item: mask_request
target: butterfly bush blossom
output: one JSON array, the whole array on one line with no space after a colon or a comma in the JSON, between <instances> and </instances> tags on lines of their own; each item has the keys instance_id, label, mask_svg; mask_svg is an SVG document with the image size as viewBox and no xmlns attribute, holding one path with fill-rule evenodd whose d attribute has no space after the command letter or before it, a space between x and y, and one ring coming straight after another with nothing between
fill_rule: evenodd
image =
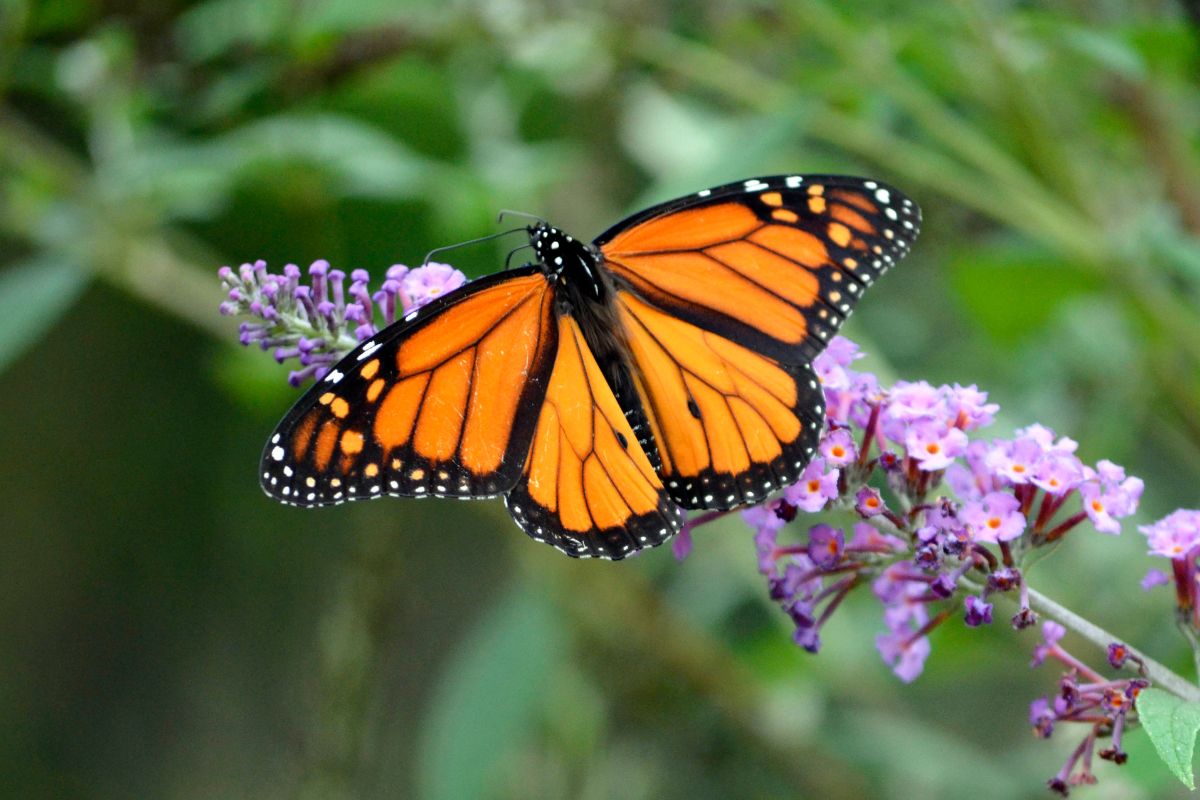
<instances>
[{"instance_id":1,"label":"butterfly bush blossom","mask_svg":"<svg viewBox=\"0 0 1200 800\"><path fill-rule=\"evenodd\" d=\"M881 605L881 625L874 642L881 658L905 683L918 679L932 650L931 632L954 619L971 628L995 623L997 597L1012 598L1017 610L1007 621L1018 631L1039 625L1021 567L1027 555L1083 528L1114 536L1137 509L1144 483L1108 460L1086 465L1075 453L1078 443L1036 423L1002 439L981 437L999 409L978 387L901 381L884 388L873 374L851 368L862 355L855 343L838 335L814 363L827 401L826 426L816 455L799 480L775 498L739 512L751 530L766 593L792 623L794 643L813 654L820 650L822 628L851 591L869 591ZM343 272L320 260L309 266L307 283L293 263L275 274L259 261L218 271L227 296L219 311L250 318L239 326L240 342L272 352L277 362L299 361L287 380L296 386L319 379L356 345L409 312L466 283L464 275L449 265L392 266L379 289L371 293L367 271ZM1134 700L1149 683L1145 661L1122 642L1111 641L1105 654L1109 667L1134 674L1111 679L1064 649L1065 627L1050 618L1043 621L1030 666L1057 663L1062 669L1054 691L1031 702L1029 720L1035 735L1046 739L1065 724L1083 732L1083 738L1047 786L1065 796L1071 786L1094 783L1093 757L1124 764L1123 733L1135 718ZM1170 571L1152 569L1141 582L1144 589L1174 584L1177 619L1192 643L1200 643L1200 575L1200 511L1181 510L1139 530L1147 536L1150 554L1170 559ZM691 551L696 528L729 512L715 511L694 517L672 543L680 560ZM797 537L791 525L803 511L823 516ZM831 525L828 512L838 512L850 522Z\"/></svg>"},{"instance_id":2,"label":"butterfly bush blossom","mask_svg":"<svg viewBox=\"0 0 1200 800\"><path fill-rule=\"evenodd\" d=\"M975 386L935 386L923 381L881 386L875 375L851 368L861 354L852 341L837 336L813 365L823 384L828 411L825 430L816 455L799 482L776 498L740 512L751 529L767 593L792 622L794 643L814 654L821 648L821 630L842 601L855 589L869 591L882 606L882 625L874 640L881 659L906 683L918 678L932 649L930 633L956 617L969 628L993 624L997 596L1013 597L1017 611L1008 622L1018 630L1038 625L1021 567L1026 555L1085 527L1110 535L1120 534L1121 520L1135 513L1144 486L1111 461L1086 464L1075 454L1077 443L1041 425L1031 425L1006 438L984 438L979 433L993 422L998 406ZM1123 764L1122 737L1138 691L1147 686L1142 661L1120 642L1111 643L1106 654L1111 668L1132 670L1136 676L1109 679L1068 652L1060 643L1066 629L1047 619L1032 665L1055 662L1064 668L1055 692L1031 703L1030 721L1036 735L1048 738L1057 726L1071 723L1086 733L1049 787L1065 796L1070 786L1094 782L1093 756ZM1200 551L1200 513L1180 512L1144 530L1154 552L1171 558L1181 606L1196 620L1196 558ZM795 537L788 526L801 511L847 513L852 521L839 527L822 520ZM674 552L681 558L691 549L694 527L718 515L698 517L677 541ZM1162 572L1146 580L1151 585L1170 581ZM1110 744L1097 750L1097 740L1105 738Z\"/></svg>"},{"instance_id":3,"label":"butterfly bush blossom","mask_svg":"<svg viewBox=\"0 0 1200 800\"><path fill-rule=\"evenodd\" d=\"M270 272L265 261L259 260L235 270L225 265L217 273L228 296L219 309L222 314L248 316L253 320L239 324L240 341L244 345L256 345L272 352L279 364L296 358L301 368L290 373L287 380L295 387L310 379L319 380L351 349L409 312L465 284L465 275L451 266L434 262L412 269L400 264L390 267L380 288L372 294L369 290L370 276L365 269L352 270L347 288L345 271L331 268L328 262L320 259L309 266L307 284L298 265L288 263L280 274Z\"/></svg>"}]
</instances>

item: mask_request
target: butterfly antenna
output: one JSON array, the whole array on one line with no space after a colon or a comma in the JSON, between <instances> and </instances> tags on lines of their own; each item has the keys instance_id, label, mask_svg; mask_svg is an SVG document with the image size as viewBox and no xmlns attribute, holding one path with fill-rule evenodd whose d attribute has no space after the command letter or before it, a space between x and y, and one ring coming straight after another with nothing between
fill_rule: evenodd
<instances>
[{"instance_id":1,"label":"butterfly antenna","mask_svg":"<svg viewBox=\"0 0 1200 800\"><path fill-rule=\"evenodd\" d=\"M422 265L428 264L431 257L435 254L483 242L495 239L518 232L525 231L525 227L520 227L496 233L461 242L433 249L424 258Z\"/></svg>"},{"instance_id":2,"label":"butterfly antenna","mask_svg":"<svg viewBox=\"0 0 1200 800\"><path fill-rule=\"evenodd\" d=\"M510 265L513 255L523 249L532 247L532 245L527 243L528 244L523 244L515 248L509 252L505 260L504 270L510 269Z\"/></svg>"},{"instance_id":3,"label":"butterfly antenna","mask_svg":"<svg viewBox=\"0 0 1200 800\"><path fill-rule=\"evenodd\" d=\"M542 218L530 213L507 209L499 211L497 218L497 224L503 222L505 216L511 215L512 216L522 217L545 224L545 220Z\"/></svg>"}]
</instances>

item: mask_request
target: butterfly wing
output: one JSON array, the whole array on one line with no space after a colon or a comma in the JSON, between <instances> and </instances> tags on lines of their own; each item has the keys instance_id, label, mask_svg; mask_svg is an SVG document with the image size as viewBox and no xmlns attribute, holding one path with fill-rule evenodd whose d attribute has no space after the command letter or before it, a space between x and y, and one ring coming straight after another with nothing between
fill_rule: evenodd
<instances>
[{"instance_id":1,"label":"butterfly wing","mask_svg":"<svg viewBox=\"0 0 1200 800\"><path fill-rule=\"evenodd\" d=\"M554 322L554 288L537 268L524 268L477 280L406 317L359 346L301 398L278 427L265 448L259 473L266 494L286 503L305 506L327 505L377 495L485 497L505 493L516 484L534 432L535 416L527 410L538 406L544 398L559 334Z\"/></svg>"},{"instance_id":2,"label":"butterfly wing","mask_svg":"<svg viewBox=\"0 0 1200 800\"><path fill-rule=\"evenodd\" d=\"M848 176L792 176L758 178L719 187L648 209L614 226L595 240L610 274L646 301L682 319L786 363L811 362L844 321L865 289L907 252L919 229L920 211L914 203L891 186Z\"/></svg>"},{"instance_id":3,"label":"butterfly wing","mask_svg":"<svg viewBox=\"0 0 1200 800\"><path fill-rule=\"evenodd\" d=\"M759 501L772 491L795 482L811 459L819 437L824 413L823 395L813 369L806 363L784 363L685 321L626 291L618 291L616 302L632 363L632 380L660 458L659 470L672 500L686 508L726 509Z\"/></svg>"},{"instance_id":4,"label":"butterfly wing","mask_svg":"<svg viewBox=\"0 0 1200 800\"><path fill-rule=\"evenodd\" d=\"M730 184L652 208L616 225L595 241L618 288L615 305L629 355L631 378L661 460L660 471L671 499L685 508L726 509L761 500L766 493L798 481L818 442L824 412L823 395L810 364L847 317L865 288L906 253L918 230L921 215L915 204L892 188L876 182L838 176L774 176Z\"/></svg>"},{"instance_id":5,"label":"butterfly wing","mask_svg":"<svg viewBox=\"0 0 1200 800\"><path fill-rule=\"evenodd\" d=\"M558 319L558 351L521 478L506 499L511 515L532 538L548 543L572 557L596 557L619 560L639 550L661 544L679 530L682 521L605 378L575 319L565 314Z\"/></svg>"}]
</instances>

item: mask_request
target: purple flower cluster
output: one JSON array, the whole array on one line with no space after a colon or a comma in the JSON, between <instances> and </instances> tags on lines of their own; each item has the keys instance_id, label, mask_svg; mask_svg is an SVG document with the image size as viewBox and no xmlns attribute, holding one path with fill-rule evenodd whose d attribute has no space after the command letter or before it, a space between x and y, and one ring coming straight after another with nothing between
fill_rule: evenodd
<instances>
[{"instance_id":1,"label":"purple flower cluster","mask_svg":"<svg viewBox=\"0 0 1200 800\"><path fill-rule=\"evenodd\" d=\"M1042 626L1043 638L1035 649L1031 665L1035 667L1049 660L1056 660L1065 667L1055 694L1038 698L1031 703L1029 719L1036 735L1048 739L1061 723L1074 723L1086 726L1086 734L1057 774L1048 781L1048 787L1066 797L1070 786L1096 783L1092 765L1097 739L1109 737L1112 743L1098 752L1100 758L1122 765L1128 758L1122 747L1122 736L1134 711L1137 694L1150 683L1140 675L1144 665L1123 643L1110 643L1106 654L1111 667L1118 669L1131 665L1138 667L1139 677L1110 680L1066 651L1060 643L1066 632L1058 623L1048 621Z\"/></svg>"},{"instance_id":2,"label":"purple flower cluster","mask_svg":"<svg viewBox=\"0 0 1200 800\"><path fill-rule=\"evenodd\" d=\"M1143 484L1109 461L1088 467L1074 454L1076 443L1037 424L1018 431L1011 439L973 440L968 435L990 424L999 407L975 386L933 386L926 382L901 382L884 390L874 375L851 368L860 355L856 344L837 336L814 364L827 399L827 426L816 456L796 484L784 490L782 497L741 512L744 520L754 529L760 568L768 580L769 594L796 624L795 641L810 652L820 649L820 629L843 598L858 585L869 584L883 607L885 630L875 641L881 657L903 681L918 677L931 648L928 633L960 609L965 624L975 627L992 622L991 594L1017 592L1020 609L1011 622L1018 629L1036 623L1019 567L1023 554L1059 539L1087 519L1101 532L1119 533L1119 519L1135 511ZM826 510L852 511L859 520L848 533L824 523L809 527L806 540L791 545L778 542L786 524L801 511L812 513ZM945 482L954 496L932 496ZM870 484L878 476L883 488Z\"/></svg>"},{"instance_id":3,"label":"purple flower cluster","mask_svg":"<svg viewBox=\"0 0 1200 800\"><path fill-rule=\"evenodd\" d=\"M370 277L366 270L353 270L348 288L345 271L334 269L324 260L313 261L308 270L308 283L303 282L301 269L292 263L285 266L281 274L269 272L265 261L240 265L237 271L225 265L217 272L228 297L220 306L221 314L249 316L252 320L239 325L240 342L244 345L258 344L263 350L271 350L278 363L297 358L302 368L291 372L287 380L294 386L320 378L353 347L412 310L466 283L465 275L447 264L432 263L412 269L402 265L391 266L381 287L372 294L369 289Z\"/></svg>"}]
</instances>

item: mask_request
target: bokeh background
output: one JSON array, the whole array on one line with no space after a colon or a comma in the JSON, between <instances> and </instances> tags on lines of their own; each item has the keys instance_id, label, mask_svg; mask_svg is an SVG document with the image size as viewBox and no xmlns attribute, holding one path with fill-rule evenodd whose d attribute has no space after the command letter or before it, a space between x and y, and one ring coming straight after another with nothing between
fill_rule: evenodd
<instances>
[{"instance_id":1,"label":"bokeh background","mask_svg":"<svg viewBox=\"0 0 1200 800\"><path fill-rule=\"evenodd\" d=\"M2 0L0 14L0 768L6 797L369 798L1038 797L1079 737L1032 738L1027 701L1054 688L1055 671L1027 668L1036 635L999 624L979 630L943 625L924 676L903 686L873 652L880 608L865 591L837 612L818 657L798 651L757 575L750 533L735 518L705 529L682 565L664 547L621 565L571 561L521 535L498 504L384 501L309 513L272 504L257 490L255 468L266 435L297 394L269 356L237 347L234 323L218 316L217 266L264 258L275 267L325 258L344 270L417 263L428 249L493 232L498 208L532 211L588 237L633 209L714 183L776 172L854 172L896 183L925 207L926 229L912 255L868 295L848 328L883 376L980 384L1003 409L994 436L1037 420L1079 440L1085 461L1111 457L1148 482L1139 522L1200 502L1200 35L1196 3L1057 0L888 0L687 3L385 0ZM1141 593L1145 540L1130 523L1119 539L1082 529L1029 576L1034 585L1191 676L1190 654L1173 629L1168 592ZM1125 768L1102 764L1091 797L1162 797L1177 790L1138 731ZM485 244L450 256L469 276L495 271L505 250Z\"/></svg>"}]
</instances>

